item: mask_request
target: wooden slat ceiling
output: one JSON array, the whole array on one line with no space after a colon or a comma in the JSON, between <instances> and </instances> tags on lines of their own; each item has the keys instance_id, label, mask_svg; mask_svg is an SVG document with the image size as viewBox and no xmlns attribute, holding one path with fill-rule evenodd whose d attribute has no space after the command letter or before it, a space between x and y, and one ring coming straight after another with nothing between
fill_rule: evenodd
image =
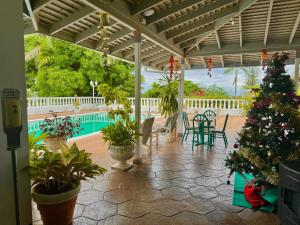
<instances>
[{"instance_id":1,"label":"wooden slat ceiling","mask_svg":"<svg viewBox=\"0 0 300 225\"><path fill-rule=\"evenodd\" d=\"M99 0L31 0L31 7L34 15L32 20L38 21L38 30L28 26L30 19L27 8L24 17L24 34L37 32L69 41L97 51L100 40L98 25L99 21L99 13L106 12L110 15L110 24L109 33L111 38L108 45L113 56L130 61L134 61L134 50L133 31L138 28L142 33L142 63L147 66L160 69L168 64L168 58L173 55L177 58L187 56L187 68L206 68L208 58L212 58L214 67L245 66L260 65L260 57L262 49L267 49L269 57L273 52L285 50L290 52L290 63L294 62L296 49L300 49L300 32L299 28L300 14L300 0L197 0L134 0L113 0L109 1ZM148 9L152 9L156 12L151 16L145 17L143 12Z\"/></svg>"}]
</instances>

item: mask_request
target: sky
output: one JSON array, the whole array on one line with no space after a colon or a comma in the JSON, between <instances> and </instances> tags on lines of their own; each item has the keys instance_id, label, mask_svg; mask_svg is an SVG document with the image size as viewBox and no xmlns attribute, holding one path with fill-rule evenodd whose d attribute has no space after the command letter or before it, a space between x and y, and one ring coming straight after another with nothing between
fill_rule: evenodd
<instances>
[{"instance_id":1,"label":"sky","mask_svg":"<svg viewBox=\"0 0 300 225\"><path fill-rule=\"evenodd\" d=\"M234 88L233 83L235 75L235 71L229 74L224 74L224 68L212 68L212 78L207 75L208 69L186 70L185 73L185 80L191 80L199 86L203 87L207 87L214 84L223 88L231 95L234 95ZM144 92L151 88L152 83L157 81L161 77L160 73L152 72L147 71L145 68L142 68L142 75L144 76L145 82L142 84L143 88L142 92ZM238 80L237 95L242 95L243 91L242 87L244 82L244 75L241 71L238 74ZM289 65L285 67L289 74L293 74L294 69L294 65ZM259 74L260 83L265 74L261 67L258 68Z\"/></svg>"}]
</instances>

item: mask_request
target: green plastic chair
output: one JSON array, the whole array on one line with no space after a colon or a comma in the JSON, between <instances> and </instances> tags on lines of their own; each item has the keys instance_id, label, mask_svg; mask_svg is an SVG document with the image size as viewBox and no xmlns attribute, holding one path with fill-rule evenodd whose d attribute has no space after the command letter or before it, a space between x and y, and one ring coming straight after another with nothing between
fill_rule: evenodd
<instances>
[{"instance_id":1,"label":"green plastic chair","mask_svg":"<svg viewBox=\"0 0 300 225\"><path fill-rule=\"evenodd\" d=\"M183 112L182 115L184 126L184 130L185 128L184 133L182 139L182 143L185 140L187 140L188 135L193 132L193 128L194 127L190 126L188 116L186 112Z\"/></svg>"},{"instance_id":2,"label":"green plastic chair","mask_svg":"<svg viewBox=\"0 0 300 225\"><path fill-rule=\"evenodd\" d=\"M213 133L211 133L209 126L208 128L204 126L207 125L209 120L208 119L205 115L201 114L199 114L195 116L192 121L193 123L193 128L192 132L193 136L192 141L192 150L194 150L194 146L204 144L204 135L207 134L208 136L208 145L210 146L212 145L213 137Z\"/></svg>"},{"instance_id":3,"label":"green plastic chair","mask_svg":"<svg viewBox=\"0 0 300 225\"><path fill-rule=\"evenodd\" d=\"M227 124L228 118L228 113L225 118L224 125L223 124L223 129L221 130L215 130L211 131L213 132L213 137L216 138L223 138L225 146L226 148L228 145L227 137L225 132Z\"/></svg>"},{"instance_id":4,"label":"green plastic chair","mask_svg":"<svg viewBox=\"0 0 300 225\"><path fill-rule=\"evenodd\" d=\"M211 121L214 121L214 125L211 125L212 128L216 127L216 113L214 111L210 110L206 110L203 114L204 115Z\"/></svg>"}]
</instances>

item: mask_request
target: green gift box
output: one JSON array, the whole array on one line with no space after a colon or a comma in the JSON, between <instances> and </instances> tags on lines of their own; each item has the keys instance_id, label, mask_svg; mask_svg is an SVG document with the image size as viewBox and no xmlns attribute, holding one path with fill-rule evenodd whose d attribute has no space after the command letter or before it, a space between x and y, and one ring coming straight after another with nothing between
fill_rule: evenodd
<instances>
[{"instance_id":1,"label":"green gift box","mask_svg":"<svg viewBox=\"0 0 300 225\"><path fill-rule=\"evenodd\" d=\"M254 178L253 175L249 174L243 174L243 176L242 177L240 173L235 173L234 186L234 191L232 204L236 206L240 206L248 208L252 208L252 207L249 202L245 199L244 193L244 189L246 185L246 180L243 178L245 178L249 181L250 181ZM263 198L270 203L268 206L264 206L258 209L261 210L269 212L273 212L276 211L277 207L278 193L278 189L276 186L275 188L271 188L264 191L262 195Z\"/></svg>"}]
</instances>

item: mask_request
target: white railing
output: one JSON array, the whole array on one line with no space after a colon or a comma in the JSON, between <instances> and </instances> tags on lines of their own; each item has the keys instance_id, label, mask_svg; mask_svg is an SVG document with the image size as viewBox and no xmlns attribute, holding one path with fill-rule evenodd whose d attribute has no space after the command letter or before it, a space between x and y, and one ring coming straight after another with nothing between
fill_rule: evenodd
<instances>
[{"instance_id":1,"label":"white railing","mask_svg":"<svg viewBox=\"0 0 300 225\"><path fill-rule=\"evenodd\" d=\"M211 109L215 111L220 115L228 113L231 115L240 115L242 111L243 106L248 103L241 99L184 99L184 111L191 112L198 112L200 113L208 109ZM58 112L68 111L72 111L75 109L74 104L76 97L32 97L27 99L28 111L28 115L34 114L38 114L47 113L51 111ZM78 97L80 104L80 109L107 109L105 103L105 99L101 97ZM141 108L142 112L158 112L159 99L157 98L141 98ZM129 98L131 105L134 111L135 100L134 98ZM112 106L117 108L117 105Z\"/></svg>"}]
</instances>

